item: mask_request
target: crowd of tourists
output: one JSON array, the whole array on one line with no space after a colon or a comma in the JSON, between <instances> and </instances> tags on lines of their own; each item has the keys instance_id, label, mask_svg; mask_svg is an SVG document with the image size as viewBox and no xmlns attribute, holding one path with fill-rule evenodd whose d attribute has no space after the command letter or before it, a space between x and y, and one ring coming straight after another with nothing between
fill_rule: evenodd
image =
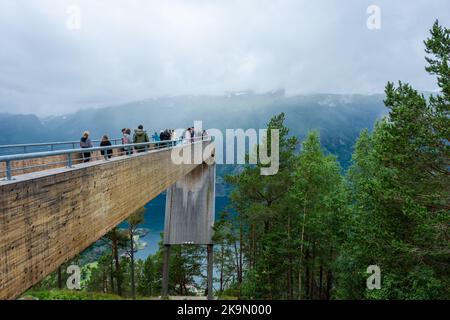
<instances>
[{"instance_id":1,"label":"crowd of tourists","mask_svg":"<svg viewBox=\"0 0 450 320\"><path fill-rule=\"evenodd\" d=\"M184 130L183 134L178 138L175 129L169 129L161 130L159 134L155 131L150 140L149 136L143 125L140 125L134 130L133 135L131 129L127 128L122 129L121 145L124 145L119 150L120 155L130 155L134 153L138 153L145 152L151 149L157 149L174 146L178 144L183 144L192 143L197 138L201 137L205 138L207 135L206 130L199 132L195 131L194 127L190 127ZM95 146L90 138L90 131L85 131L80 140L80 148L85 149L93 148ZM107 135L103 135L100 141L100 147L111 147L112 143ZM101 153L105 160L110 159L113 155L113 149L106 148L101 150ZM87 150L82 153L82 161L86 163L92 159L92 151Z\"/></svg>"}]
</instances>

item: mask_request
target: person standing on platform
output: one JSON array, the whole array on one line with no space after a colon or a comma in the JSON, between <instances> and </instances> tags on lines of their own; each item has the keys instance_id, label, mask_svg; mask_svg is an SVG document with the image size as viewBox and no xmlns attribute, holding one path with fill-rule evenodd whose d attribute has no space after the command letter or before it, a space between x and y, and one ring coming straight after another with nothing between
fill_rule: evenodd
<instances>
[{"instance_id":1,"label":"person standing on platform","mask_svg":"<svg viewBox=\"0 0 450 320\"><path fill-rule=\"evenodd\" d=\"M150 142L147 132L144 129L143 125L139 125L137 130L136 128L135 131L133 138L133 141L135 144L140 143L146 143ZM138 153L144 152L150 147L148 146L137 146L135 148Z\"/></svg>"},{"instance_id":2,"label":"person standing on platform","mask_svg":"<svg viewBox=\"0 0 450 320\"><path fill-rule=\"evenodd\" d=\"M80 147L84 149L87 148L92 148L93 146L91 139L89 138L90 134L89 131L85 131L83 134L82 138L80 140ZM83 162L86 163L90 161L91 159L91 152L87 151L82 153L83 158Z\"/></svg>"},{"instance_id":3,"label":"person standing on platform","mask_svg":"<svg viewBox=\"0 0 450 320\"><path fill-rule=\"evenodd\" d=\"M107 147L112 146L112 144L109 139L107 135L104 135L102 138L100 145L100 147ZM107 160L111 158L113 154L113 150L111 149L106 149L108 150L103 150L101 151L103 156L104 156L105 160Z\"/></svg>"}]
</instances>

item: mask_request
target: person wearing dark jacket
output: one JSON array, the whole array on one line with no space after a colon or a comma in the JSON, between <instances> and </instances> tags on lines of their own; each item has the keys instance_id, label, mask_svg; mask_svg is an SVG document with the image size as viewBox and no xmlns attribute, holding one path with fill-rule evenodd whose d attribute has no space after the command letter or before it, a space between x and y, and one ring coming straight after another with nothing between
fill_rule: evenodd
<instances>
[{"instance_id":1,"label":"person wearing dark jacket","mask_svg":"<svg viewBox=\"0 0 450 320\"><path fill-rule=\"evenodd\" d=\"M105 147L112 146L112 145L108 137L109 136L104 135L102 138L100 145L100 147ZM109 159L111 158L113 154L113 150L112 149L108 149L106 150L102 150L102 154L105 158L105 160Z\"/></svg>"},{"instance_id":2,"label":"person wearing dark jacket","mask_svg":"<svg viewBox=\"0 0 450 320\"><path fill-rule=\"evenodd\" d=\"M161 132L160 136L160 140L163 141L167 141L171 140L171 134L169 129L165 129L165 130ZM164 147L166 147L170 144L167 142L165 143L159 144Z\"/></svg>"},{"instance_id":3,"label":"person wearing dark jacket","mask_svg":"<svg viewBox=\"0 0 450 320\"><path fill-rule=\"evenodd\" d=\"M87 131L86 130L83 134L82 138L80 140L80 147L83 148L92 148L93 146L91 139L89 137L90 133ZM90 161L91 157L91 152L84 152L82 153L83 157L83 162L85 163Z\"/></svg>"},{"instance_id":4,"label":"person wearing dark jacket","mask_svg":"<svg viewBox=\"0 0 450 320\"><path fill-rule=\"evenodd\" d=\"M136 128L135 131L133 138L133 142L136 144L137 143L143 143L150 142L148 135L146 131L144 131L143 125L139 125L137 130ZM146 151L147 148L148 150L148 146L137 146L135 148L138 153Z\"/></svg>"}]
</instances>

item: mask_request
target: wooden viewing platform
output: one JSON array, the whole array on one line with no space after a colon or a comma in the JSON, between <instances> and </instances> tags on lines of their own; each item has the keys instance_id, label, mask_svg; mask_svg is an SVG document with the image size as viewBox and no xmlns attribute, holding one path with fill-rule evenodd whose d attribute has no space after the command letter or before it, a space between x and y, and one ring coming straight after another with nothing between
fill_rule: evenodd
<instances>
[{"instance_id":1,"label":"wooden viewing platform","mask_svg":"<svg viewBox=\"0 0 450 320\"><path fill-rule=\"evenodd\" d=\"M172 147L126 156L120 156L109 159L74 165L72 168L61 167L14 176L10 181L4 179L0 181L0 299L14 299L55 270L62 264L81 252L127 218L131 214L187 175L196 168L206 164L174 164L171 158ZM213 141L200 141L203 149ZM185 149L189 148L189 144L173 147Z\"/></svg>"}]
</instances>

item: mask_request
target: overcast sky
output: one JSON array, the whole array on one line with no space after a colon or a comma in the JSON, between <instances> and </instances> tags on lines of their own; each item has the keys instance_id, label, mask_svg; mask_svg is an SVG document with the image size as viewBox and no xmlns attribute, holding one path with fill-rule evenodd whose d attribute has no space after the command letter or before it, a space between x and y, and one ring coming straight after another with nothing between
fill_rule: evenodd
<instances>
[{"instance_id":1,"label":"overcast sky","mask_svg":"<svg viewBox=\"0 0 450 320\"><path fill-rule=\"evenodd\" d=\"M70 0L0 0L0 112L35 113L42 115L60 114L87 107L100 106L167 95L194 94L221 94L231 91L252 90L259 93L284 88L287 94L330 93L381 93L387 81L405 80L421 90L436 90L433 79L424 72L423 42L436 17L445 25L450 27L450 1L446 0L307 0L162 0L158 1L144 0ZM381 30L370 30L367 26L367 7L374 4L381 8ZM81 12L78 26L77 7Z\"/></svg>"}]
</instances>

